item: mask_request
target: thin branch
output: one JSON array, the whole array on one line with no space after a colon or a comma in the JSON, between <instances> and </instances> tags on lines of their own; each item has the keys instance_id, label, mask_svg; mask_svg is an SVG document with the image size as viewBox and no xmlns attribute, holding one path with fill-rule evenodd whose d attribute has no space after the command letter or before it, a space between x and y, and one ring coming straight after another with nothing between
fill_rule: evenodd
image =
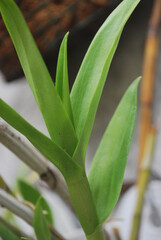
<instances>
[{"instance_id":1,"label":"thin branch","mask_svg":"<svg viewBox=\"0 0 161 240\"><path fill-rule=\"evenodd\" d=\"M3 208L4 207L10 211L14 214L22 219L26 222L31 226L33 226L33 221L34 215L33 211L29 206L25 205L19 201L17 200L12 196L4 191L5 190L0 189L0 204ZM49 226L50 229L52 234L52 239L57 240L64 240L64 238L54 229Z\"/></svg>"},{"instance_id":2,"label":"thin branch","mask_svg":"<svg viewBox=\"0 0 161 240\"><path fill-rule=\"evenodd\" d=\"M49 226L49 228L51 232L54 237L53 236L53 240L66 240L59 234L61 233L58 233L55 229L54 230L52 226Z\"/></svg>"},{"instance_id":3,"label":"thin branch","mask_svg":"<svg viewBox=\"0 0 161 240\"><path fill-rule=\"evenodd\" d=\"M145 149L146 141L147 134L152 122L152 111L154 90L155 72L156 68L157 58L159 50L159 29L161 17L161 0L155 0L154 5L150 19L146 43L145 48L144 58L143 71L143 77L141 85L140 99L141 107L140 112L140 116L139 137L139 164L141 165Z\"/></svg>"},{"instance_id":4,"label":"thin branch","mask_svg":"<svg viewBox=\"0 0 161 240\"><path fill-rule=\"evenodd\" d=\"M155 139L156 137L156 132L153 127L149 133L147 139L145 151L144 155L144 159L142 163L142 166L140 172L138 183L138 194L137 201L133 218L132 227L130 236L130 240L137 240L139 235L140 225L142 213L142 210L144 201L144 197L147 187L151 174L151 168L154 150Z\"/></svg>"},{"instance_id":5,"label":"thin branch","mask_svg":"<svg viewBox=\"0 0 161 240\"><path fill-rule=\"evenodd\" d=\"M33 170L37 172L42 180L46 182L50 188L57 192L64 201L71 207L72 207L72 205L67 188L66 184L63 177L57 168L52 164L39 152L31 145L22 140L19 134L13 129L5 122L0 119L0 142L9 149L16 155L26 164Z\"/></svg>"},{"instance_id":6,"label":"thin branch","mask_svg":"<svg viewBox=\"0 0 161 240\"><path fill-rule=\"evenodd\" d=\"M25 205L19 201L17 200L12 196L4 191L5 190L0 189L0 205L3 207L7 209L17 216L18 216L25 221L31 226L33 226L33 216L34 216L32 208L28 207L30 206ZM49 224L49 228L52 234L52 239L55 240L65 240L65 238L51 226ZM108 240L110 239L108 234L105 230L105 239ZM80 235L78 234L77 238L81 237L81 233ZM3 218L0 218L0 222L2 219ZM68 237L67 239L69 239Z\"/></svg>"},{"instance_id":7,"label":"thin branch","mask_svg":"<svg viewBox=\"0 0 161 240\"><path fill-rule=\"evenodd\" d=\"M112 229L114 234L116 238L116 240L121 240L121 238L118 228L114 228Z\"/></svg>"},{"instance_id":8,"label":"thin branch","mask_svg":"<svg viewBox=\"0 0 161 240\"><path fill-rule=\"evenodd\" d=\"M33 220L33 213L32 209L27 206L23 204L17 200L12 196L4 191L5 190L0 189L0 204L1 206L6 208L13 213L18 216L22 219L26 221L28 224L32 226Z\"/></svg>"},{"instance_id":9,"label":"thin branch","mask_svg":"<svg viewBox=\"0 0 161 240\"><path fill-rule=\"evenodd\" d=\"M104 230L105 240L110 240L110 237L107 231L107 229L106 231L104 227Z\"/></svg>"}]
</instances>

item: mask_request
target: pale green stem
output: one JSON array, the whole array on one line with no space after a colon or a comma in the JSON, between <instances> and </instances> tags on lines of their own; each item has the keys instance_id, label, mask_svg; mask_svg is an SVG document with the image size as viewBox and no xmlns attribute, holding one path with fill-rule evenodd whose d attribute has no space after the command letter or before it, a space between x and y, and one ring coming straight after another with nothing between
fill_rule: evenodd
<instances>
[{"instance_id":1,"label":"pale green stem","mask_svg":"<svg viewBox=\"0 0 161 240\"><path fill-rule=\"evenodd\" d=\"M99 224L95 206L93 200L91 192L87 178L85 174L80 177L71 183L67 183L69 191L73 204L75 210L79 220L85 233L88 240L104 240L104 233L101 226Z\"/></svg>"},{"instance_id":2,"label":"pale green stem","mask_svg":"<svg viewBox=\"0 0 161 240\"><path fill-rule=\"evenodd\" d=\"M88 236L86 236L87 238L87 240L99 240L97 239L101 240L99 239L104 240L105 240L104 229L103 231L102 225L101 225L97 227L94 233Z\"/></svg>"}]
</instances>

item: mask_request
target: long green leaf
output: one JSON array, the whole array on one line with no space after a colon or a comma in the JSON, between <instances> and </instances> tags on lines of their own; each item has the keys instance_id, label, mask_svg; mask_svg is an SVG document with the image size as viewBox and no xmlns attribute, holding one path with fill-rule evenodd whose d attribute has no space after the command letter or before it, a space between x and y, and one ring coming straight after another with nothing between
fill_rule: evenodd
<instances>
[{"instance_id":1,"label":"long green leaf","mask_svg":"<svg viewBox=\"0 0 161 240\"><path fill-rule=\"evenodd\" d=\"M0 237L4 240L19 240L18 236L16 235L9 229L4 225L1 223L0 224Z\"/></svg>"},{"instance_id":2,"label":"long green leaf","mask_svg":"<svg viewBox=\"0 0 161 240\"><path fill-rule=\"evenodd\" d=\"M75 127L78 136L80 140L77 149L75 153L75 158L81 161L80 156L81 154L84 159L86 149L89 139L93 125L98 105L105 82L108 71L114 54L116 49L124 26L135 8L140 1L141 0L124 0L113 12L108 18L99 30L92 42L83 61L75 81L71 94L71 101Z\"/></svg>"},{"instance_id":3,"label":"long green leaf","mask_svg":"<svg viewBox=\"0 0 161 240\"><path fill-rule=\"evenodd\" d=\"M50 139L46 136L40 132L31 125L24 119L14 110L7 104L1 99L0 100L0 117L1 117L13 127L18 131L24 135L40 152L44 155L61 171L65 178L68 178L72 180L72 176L77 172L78 174L81 170L80 167L76 164L66 152L58 146Z\"/></svg>"},{"instance_id":4,"label":"long green leaf","mask_svg":"<svg viewBox=\"0 0 161 240\"><path fill-rule=\"evenodd\" d=\"M137 91L139 80L140 79L136 79L131 85L126 92L113 116L111 121L103 137L95 155L88 177L90 186L95 204L97 211L100 223L102 223L109 215L113 209L118 199L121 189L125 168L130 147L135 123L137 107Z\"/></svg>"},{"instance_id":5,"label":"long green leaf","mask_svg":"<svg viewBox=\"0 0 161 240\"><path fill-rule=\"evenodd\" d=\"M36 205L37 202L40 197L42 198L42 204L43 210L47 211L46 212L46 216L47 220L51 225L53 225L53 217L52 212L46 200L42 197L40 192L35 188L26 182L22 180L18 180L18 183L19 189L24 199L25 200L32 203L32 204Z\"/></svg>"},{"instance_id":6,"label":"long green leaf","mask_svg":"<svg viewBox=\"0 0 161 240\"><path fill-rule=\"evenodd\" d=\"M43 214L43 210L42 199L40 198L37 203L36 206L34 214L34 229L38 240L51 240L51 235L45 215Z\"/></svg>"},{"instance_id":7,"label":"long green leaf","mask_svg":"<svg viewBox=\"0 0 161 240\"><path fill-rule=\"evenodd\" d=\"M56 91L50 75L45 65L41 55L30 32L26 23L20 11L13 0L0 0L0 10L6 26L14 44L20 61L24 72L35 98L44 118L47 127L50 135L53 140L64 149L71 155L72 155L75 149L77 142L77 138L72 124L64 108L60 98Z\"/></svg>"},{"instance_id":8,"label":"long green leaf","mask_svg":"<svg viewBox=\"0 0 161 240\"><path fill-rule=\"evenodd\" d=\"M71 108L71 103L70 99L69 86L68 73L67 56L67 45L68 33L67 33L64 38L61 45L59 52L58 60L57 64L56 79L56 88L58 93L69 116L72 123L74 123L73 120L73 116Z\"/></svg>"}]
</instances>

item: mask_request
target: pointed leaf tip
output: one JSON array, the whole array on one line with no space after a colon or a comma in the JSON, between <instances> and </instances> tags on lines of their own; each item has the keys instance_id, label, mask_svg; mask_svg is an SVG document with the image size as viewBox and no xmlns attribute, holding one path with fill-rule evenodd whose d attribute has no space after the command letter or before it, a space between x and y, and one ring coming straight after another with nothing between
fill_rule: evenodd
<instances>
[{"instance_id":1,"label":"pointed leaf tip","mask_svg":"<svg viewBox=\"0 0 161 240\"><path fill-rule=\"evenodd\" d=\"M18 56L25 75L31 89L45 121L48 131L52 139L56 144L65 149L68 154L72 156L74 151L77 144L77 137L71 121L66 110L65 110L60 98L57 93L55 86L46 66L33 37L23 16L21 12L16 4L14 0L0 0L0 11L5 24L10 35Z\"/></svg>"},{"instance_id":2,"label":"pointed leaf tip","mask_svg":"<svg viewBox=\"0 0 161 240\"><path fill-rule=\"evenodd\" d=\"M137 106L137 88L141 78L137 78L130 86L123 97L112 118L108 127L107 128L99 146L96 152L89 174L88 178L99 219L100 223L104 222L111 212L116 204L121 190L125 168L130 147L132 139L136 116Z\"/></svg>"},{"instance_id":3,"label":"pointed leaf tip","mask_svg":"<svg viewBox=\"0 0 161 240\"><path fill-rule=\"evenodd\" d=\"M46 218L49 224L53 225L53 217L52 212L50 207L45 199L45 198L42 197L40 192L36 188L24 181L20 179L19 178L18 183L19 189L23 198L27 201L30 202L35 205L41 196L42 201L41 199L43 210L46 211L47 215L46 213Z\"/></svg>"},{"instance_id":4,"label":"pointed leaf tip","mask_svg":"<svg viewBox=\"0 0 161 240\"><path fill-rule=\"evenodd\" d=\"M92 42L84 58L72 89L71 94L71 101L75 127L76 132L79 139L76 151L75 150L74 156L75 160L81 164L84 164L85 154L92 129L97 109L109 69L110 65L119 42L119 40L125 25L130 16L140 1L141 0L123 0L119 5L110 15L106 20L97 33Z\"/></svg>"},{"instance_id":5,"label":"pointed leaf tip","mask_svg":"<svg viewBox=\"0 0 161 240\"><path fill-rule=\"evenodd\" d=\"M67 53L67 43L69 32L67 32L61 44L59 52L57 65L56 76L56 89L62 101L64 107L74 127L74 124L72 111L70 97L69 85L68 72Z\"/></svg>"}]
</instances>

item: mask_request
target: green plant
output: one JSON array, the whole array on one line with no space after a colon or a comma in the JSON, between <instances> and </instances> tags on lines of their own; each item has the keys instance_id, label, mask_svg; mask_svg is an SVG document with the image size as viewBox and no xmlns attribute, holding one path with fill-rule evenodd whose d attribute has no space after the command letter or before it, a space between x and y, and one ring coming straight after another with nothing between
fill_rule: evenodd
<instances>
[{"instance_id":1,"label":"green plant","mask_svg":"<svg viewBox=\"0 0 161 240\"><path fill-rule=\"evenodd\" d=\"M22 15L13 0L0 0L0 10L4 21L14 44L25 75L42 114L48 130L50 138L41 133L24 119L1 99L0 102L0 116L13 127L21 133L44 155L59 169L65 178L74 208L88 240L104 240L104 234L102 225L111 212L117 202L123 181L123 177L135 123L137 104L137 90L139 79L135 80L127 90L118 107L104 135L96 152L88 177L86 176L85 167L85 155L100 98L109 68L116 49L124 26L128 19L140 0L124 0L114 11L108 18L99 30L92 42L83 61L70 94L68 81L67 52L67 43L68 33L65 37L60 48L57 67L56 82L55 87L37 47ZM42 212L42 200L38 200L35 211L34 226L38 240L42 240L38 230L43 226L44 235L43 239L46 240L52 239L48 230L46 220Z\"/></svg>"}]
</instances>

